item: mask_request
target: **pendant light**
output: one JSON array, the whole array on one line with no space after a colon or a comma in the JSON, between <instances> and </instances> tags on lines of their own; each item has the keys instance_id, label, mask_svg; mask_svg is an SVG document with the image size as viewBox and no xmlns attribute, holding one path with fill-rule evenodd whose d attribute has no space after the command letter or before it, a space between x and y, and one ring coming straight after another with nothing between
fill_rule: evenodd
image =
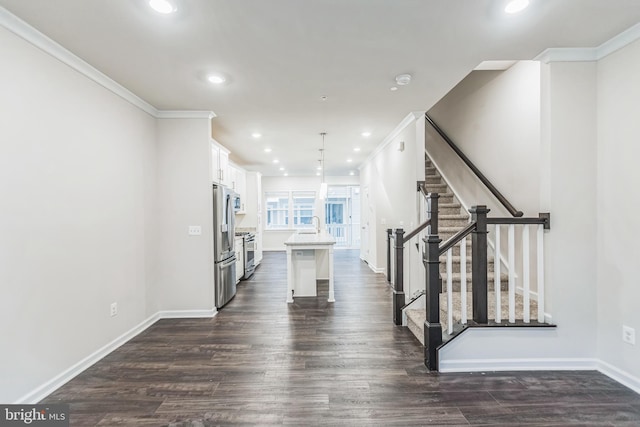
<instances>
[{"instance_id":1,"label":"pendant light","mask_svg":"<svg viewBox=\"0 0 640 427\"><path fill-rule=\"evenodd\" d=\"M328 190L327 185L325 181L325 177L324 173L325 169L325 161L324 156L325 144L325 140L326 132L319 133L322 137L322 148L319 150L321 155L321 161L320 159L322 169L321 172L321 183L319 193L319 197L321 200L325 200L327 196Z\"/></svg>"}]
</instances>

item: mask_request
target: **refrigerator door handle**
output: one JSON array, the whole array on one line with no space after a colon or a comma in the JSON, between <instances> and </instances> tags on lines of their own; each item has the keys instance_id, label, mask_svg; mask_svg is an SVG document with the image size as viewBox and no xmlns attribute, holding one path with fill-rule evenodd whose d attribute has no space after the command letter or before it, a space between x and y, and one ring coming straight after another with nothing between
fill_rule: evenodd
<instances>
[{"instance_id":1,"label":"refrigerator door handle","mask_svg":"<svg viewBox=\"0 0 640 427\"><path fill-rule=\"evenodd\" d=\"M220 267L223 269L228 267L236 263L236 258L234 255L233 257L226 261L222 263Z\"/></svg>"}]
</instances>

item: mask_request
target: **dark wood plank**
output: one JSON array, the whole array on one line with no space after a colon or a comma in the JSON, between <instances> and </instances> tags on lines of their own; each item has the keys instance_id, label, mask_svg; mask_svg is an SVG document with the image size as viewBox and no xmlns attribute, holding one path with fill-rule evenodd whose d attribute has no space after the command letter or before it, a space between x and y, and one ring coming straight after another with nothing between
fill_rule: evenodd
<instances>
[{"instance_id":1,"label":"dark wood plank","mask_svg":"<svg viewBox=\"0 0 640 427\"><path fill-rule=\"evenodd\" d=\"M284 253L268 253L251 280L240 283L237 296L212 319L181 319L161 320L48 397L42 402L67 402L71 409L71 426L207 426L233 424L250 425L347 425L351 426L474 425L514 426L519 425L555 426L580 425L640 425L640 396L597 372L517 372L450 374L429 373L423 365L423 349L409 331L392 323L391 292L383 276L374 274L358 257L357 251L335 251L335 303L327 303L328 283L320 282L318 298L297 298L293 304L286 304L286 261Z\"/></svg>"}]
</instances>

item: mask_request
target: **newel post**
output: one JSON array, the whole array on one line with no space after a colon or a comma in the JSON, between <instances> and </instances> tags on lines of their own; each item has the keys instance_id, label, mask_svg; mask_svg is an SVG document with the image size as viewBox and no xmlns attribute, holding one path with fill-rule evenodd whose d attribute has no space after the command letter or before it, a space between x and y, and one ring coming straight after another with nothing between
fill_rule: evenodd
<instances>
[{"instance_id":1,"label":"newel post","mask_svg":"<svg viewBox=\"0 0 640 427\"><path fill-rule=\"evenodd\" d=\"M405 303L405 296L403 286L403 265L404 243L404 231L401 227L395 230L394 243L394 264L393 293L393 319L395 325L402 325L402 308Z\"/></svg>"},{"instance_id":2,"label":"newel post","mask_svg":"<svg viewBox=\"0 0 640 427\"><path fill-rule=\"evenodd\" d=\"M439 295L440 291L439 262L439 246L442 240L438 237L438 200L439 196L436 192L428 195L430 224L428 234L428 236L424 239L426 248L423 254L423 263L426 269L426 287L425 291L426 299L426 317L424 325L424 359L426 367L430 370L438 370L437 355L437 349L442 343L442 327L440 323Z\"/></svg>"},{"instance_id":3,"label":"newel post","mask_svg":"<svg viewBox=\"0 0 640 427\"><path fill-rule=\"evenodd\" d=\"M392 279L391 276L391 242L390 244L392 233L392 229L389 228L385 231L387 231L387 240L386 244L387 244L386 250L387 248L387 253L386 274L387 282L390 283Z\"/></svg>"},{"instance_id":4,"label":"newel post","mask_svg":"<svg viewBox=\"0 0 640 427\"><path fill-rule=\"evenodd\" d=\"M481 324L488 324L488 288L487 265L487 214L490 210L483 204L478 206L473 206L469 211L472 216L472 220L476 222L476 227L472 234L472 298L473 318L474 322Z\"/></svg>"}]
</instances>

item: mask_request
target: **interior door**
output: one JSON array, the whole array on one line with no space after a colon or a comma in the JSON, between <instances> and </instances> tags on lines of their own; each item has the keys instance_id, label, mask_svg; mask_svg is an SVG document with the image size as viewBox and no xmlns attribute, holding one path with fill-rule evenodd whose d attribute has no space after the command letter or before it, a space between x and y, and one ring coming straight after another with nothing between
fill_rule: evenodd
<instances>
[{"instance_id":1,"label":"interior door","mask_svg":"<svg viewBox=\"0 0 640 427\"><path fill-rule=\"evenodd\" d=\"M360 240L361 238L360 256L365 262L369 263L369 256L370 252L369 247L369 222L370 212L369 189L368 185L367 186L362 187L361 195L362 197L361 203L362 207L361 212L361 231Z\"/></svg>"}]
</instances>

